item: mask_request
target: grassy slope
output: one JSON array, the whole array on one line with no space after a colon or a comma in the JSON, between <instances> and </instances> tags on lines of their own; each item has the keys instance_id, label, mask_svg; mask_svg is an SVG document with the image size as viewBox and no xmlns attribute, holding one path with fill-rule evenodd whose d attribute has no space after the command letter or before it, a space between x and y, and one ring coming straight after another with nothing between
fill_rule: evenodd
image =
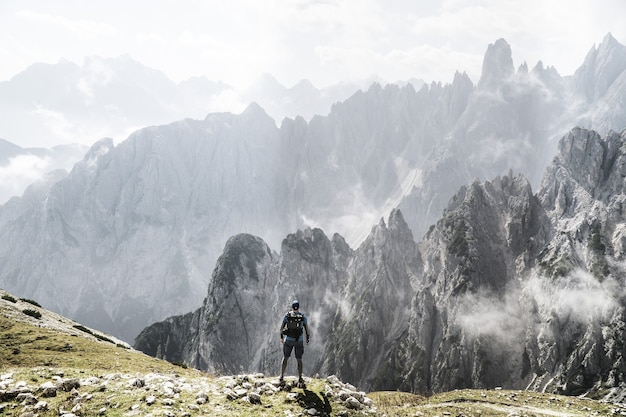
<instances>
[{"instance_id":1,"label":"grassy slope","mask_svg":"<svg viewBox=\"0 0 626 417\"><path fill-rule=\"evenodd\" d=\"M272 386L276 378L254 377L222 377L209 375L152 358L131 349L113 338L85 328L70 320L20 300L14 302L0 298L0 415L19 415L34 408L15 398L2 400L3 393L21 386L29 386L39 401L45 401L46 407L36 411L39 416L58 416L62 410L85 416L99 415L114 416L140 415L201 416L290 416L307 415L310 408L324 410L332 415L423 416L599 416L626 415L626 408L590 400L518 391L462 390L439 394L427 398L412 394L396 392L369 393L368 397L374 400L374 408L360 411L348 409L337 397L327 398L324 394L329 381L321 379L309 379L307 389L294 388L291 392L277 390L262 396L261 404L252 404L244 399L229 400L225 394L225 388L229 387L235 390L243 384ZM81 382L80 387L68 392L59 390L55 397L41 398L41 386L77 377ZM26 309L42 312L41 318L34 318L22 312ZM205 402L197 400L204 393L209 399ZM155 403L149 404L149 397L154 397ZM0 297L8 295L0 290Z\"/></svg>"}]
</instances>

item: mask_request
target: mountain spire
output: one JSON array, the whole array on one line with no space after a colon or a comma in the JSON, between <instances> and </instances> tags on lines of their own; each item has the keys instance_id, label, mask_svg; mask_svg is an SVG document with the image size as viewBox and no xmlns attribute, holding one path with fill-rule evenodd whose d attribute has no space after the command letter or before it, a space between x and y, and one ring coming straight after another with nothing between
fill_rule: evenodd
<instances>
[{"instance_id":1,"label":"mountain spire","mask_svg":"<svg viewBox=\"0 0 626 417\"><path fill-rule=\"evenodd\" d=\"M495 87L502 81L514 74L514 69L510 45L502 38L497 40L494 44L489 44L483 62L481 77L477 87L484 89L491 89Z\"/></svg>"}]
</instances>

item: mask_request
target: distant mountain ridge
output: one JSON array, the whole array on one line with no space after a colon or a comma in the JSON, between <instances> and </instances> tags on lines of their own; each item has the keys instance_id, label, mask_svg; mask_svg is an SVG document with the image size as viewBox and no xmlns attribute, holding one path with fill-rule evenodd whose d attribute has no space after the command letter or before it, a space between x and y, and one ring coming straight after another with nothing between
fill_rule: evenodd
<instances>
[{"instance_id":1,"label":"distant mountain ridge","mask_svg":"<svg viewBox=\"0 0 626 417\"><path fill-rule=\"evenodd\" d=\"M514 72L509 45L499 39L486 55L481 85L475 86L466 74L457 73L451 85L432 84L420 87L376 84L334 105L327 117L285 119L279 128L259 104L251 104L242 114L212 113L202 120L185 119L171 124L143 128L115 147L112 140L98 141L68 175L34 186L22 198L0 207L0 284L14 293L38 299L46 307L130 341L147 325L172 315L185 313L201 305L216 261L230 237L243 232L260 237L272 248L279 248L284 237L306 227L340 234L348 247L361 245L370 234L371 226L399 207L411 232L418 242L439 219L452 195L478 178L485 179L508 175L509 171L524 174L533 186L556 151L556 138L576 124L626 126L626 113L620 107L608 107L601 103L620 103L626 95L619 75L597 100L580 105L587 97L583 83L559 76L555 69L539 63L529 72L524 64ZM589 61L595 73L605 73L601 68L626 68L620 52L624 47L608 35L597 50L603 50L602 59ZM594 106L603 111L587 118Z\"/></svg>"},{"instance_id":2,"label":"distant mountain ridge","mask_svg":"<svg viewBox=\"0 0 626 417\"><path fill-rule=\"evenodd\" d=\"M112 137L119 141L126 139L132 132L144 126L159 125L186 118L204 118L208 113L230 111L239 113L251 102L259 102L278 124L286 117L302 116L308 120L317 114L327 115L333 102L344 100L360 88L367 85L362 82L346 83L320 89L305 80L290 88L285 87L269 74L259 78L252 86L241 92L227 84L198 76L178 83L172 81L161 72L145 66L128 56L105 58L92 56L85 58L82 66L63 59L55 64L35 63L9 80L0 82L0 109L5 116L0 131L1 136L16 143L33 143L39 146L63 143L77 143L90 144L104 137Z\"/></svg>"}]
</instances>

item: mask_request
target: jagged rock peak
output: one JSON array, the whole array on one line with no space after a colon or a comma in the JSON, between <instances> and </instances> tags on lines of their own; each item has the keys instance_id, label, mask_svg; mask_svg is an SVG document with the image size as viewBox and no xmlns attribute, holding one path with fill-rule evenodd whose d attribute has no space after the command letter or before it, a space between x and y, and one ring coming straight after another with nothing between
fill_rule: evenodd
<instances>
[{"instance_id":1,"label":"jagged rock peak","mask_svg":"<svg viewBox=\"0 0 626 417\"><path fill-rule=\"evenodd\" d=\"M323 231L318 228L307 228L303 230L299 230L295 233L290 234L282 241L281 248L281 253L283 257L295 260L303 260L307 262L316 263L329 264L332 253L332 246L330 241Z\"/></svg>"},{"instance_id":2,"label":"jagged rock peak","mask_svg":"<svg viewBox=\"0 0 626 417\"><path fill-rule=\"evenodd\" d=\"M622 150L622 146L626 141L626 130L621 135L611 130L604 139L596 131L580 128L574 128L560 140L557 153L552 164L547 170L542 182L541 198L545 206L562 214L569 206L569 211L575 211L577 207L572 207L567 202L572 200L577 188L582 189L589 197L600 198L604 195L621 194L624 187L622 179L626 174L626 156ZM580 204L580 197L576 199Z\"/></svg>"},{"instance_id":3,"label":"jagged rock peak","mask_svg":"<svg viewBox=\"0 0 626 417\"><path fill-rule=\"evenodd\" d=\"M600 45L592 47L586 56L582 66L575 71L574 78L579 87L588 100L595 100L603 96L607 91L611 85L626 69L626 47L618 42L609 32L605 37Z\"/></svg>"},{"instance_id":4,"label":"jagged rock peak","mask_svg":"<svg viewBox=\"0 0 626 417\"><path fill-rule=\"evenodd\" d=\"M618 171L623 175L623 156L620 151L623 140L616 132L610 132L604 139L595 131L579 128L575 128L560 141L557 157L568 169L573 178L590 189L599 186L613 174L616 163L620 164Z\"/></svg>"},{"instance_id":5,"label":"jagged rock peak","mask_svg":"<svg viewBox=\"0 0 626 417\"><path fill-rule=\"evenodd\" d=\"M237 277L244 276L251 279L257 280L259 279L256 267L265 257L272 258L272 252L264 241L259 237L244 233L232 237L226 242L223 253L218 259L213 275L213 284L218 286L222 283L234 284ZM210 287L209 292L212 292Z\"/></svg>"},{"instance_id":6,"label":"jagged rock peak","mask_svg":"<svg viewBox=\"0 0 626 417\"><path fill-rule=\"evenodd\" d=\"M457 71L454 76L453 80L452 85L453 90L460 91L467 91L467 95L471 91L474 85L470 78L466 72L460 73Z\"/></svg>"},{"instance_id":7,"label":"jagged rock peak","mask_svg":"<svg viewBox=\"0 0 626 417\"><path fill-rule=\"evenodd\" d=\"M497 87L499 83L508 78L515 73L512 58L512 54L510 46L503 38L497 40L494 44L489 44L483 62L481 77L477 87L490 90Z\"/></svg>"},{"instance_id":8,"label":"jagged rock peak","mask_svg":"<svg viewBox=\"0 0 626 417\"><path fill-rule=\"evenodd\" d=\"M88 170L93 170L96 166L99 158L109 153L114 147L113 140L110 138L104 138L94 143L85 155L83 159L77 166L84 168Z\"/></svg>"},{"instance_id":9,"label":"jagged rock peak","mask_svg":"<svg viewBox=\"0 0 626 417\"><path fill-rule=\"evenodd\" d=\"M103 138L98 141L94 144L91 147L85 155L85 160L91 159L100 155L107 153L110 149L114 147L112 138Z\"/></svg>"},{"instance_id":10,"label":"jagged rock peak","mask_svg":"<svg viewBox=\"0 0 626 417\"><path fill-rule=\"evenodd\" d=\"M528 66L526 62L524 61L518 68L518 73L528 74ZM540 60L539 62L541 62Z\"/></svg>"},{"instance_id":11,"label":"jagged rock peak","mask_svg":"<svg viewBox=\"0 0 626 417\"><path fill-rule=\"evenodd\" d=\"M390 212L388 223L388 227L392 234L393 235L404 240L413 241L413 236L411 231L400 210L398 209L394 209Z\"/></svg>"},{"instance_id":12,"label":"jagged rock peak","mask_svg":"<svg viewBox=\"0 0 626 417\"><path fill-rule=\"evenodd\" d=\"M268 115L265 111L259 104L255 102L251 102L243 112L242 114L249 115Z\"/></svg>"}]
</instances>

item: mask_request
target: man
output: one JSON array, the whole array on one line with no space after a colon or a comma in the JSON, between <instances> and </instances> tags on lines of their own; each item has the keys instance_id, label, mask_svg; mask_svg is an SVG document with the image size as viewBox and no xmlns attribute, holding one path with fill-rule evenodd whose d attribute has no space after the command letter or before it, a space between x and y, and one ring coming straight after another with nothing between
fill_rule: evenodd
<instances>
[{"instance_id":1,"label":"man","mask_svg":"<svg viewBox=\"0 0 626 417\"><path fill-rule=\"evenodd\" d=\"M283 350L284 356L282 362L280 380L280 384L284 385L284 375L291 352L295 349L295 357L297 361L298 374L299 378L298 383L299 387L304 387L304 381L302 377L302 358L304 350L304 332L306 332L306 343L309 344L310 340L310 336L307 319L305 315L299 311L299 304L298 300L294 300L291 305L292 309L284 317L280 329L280 339L283 346Z\"/></svg>"}]
</instances>

